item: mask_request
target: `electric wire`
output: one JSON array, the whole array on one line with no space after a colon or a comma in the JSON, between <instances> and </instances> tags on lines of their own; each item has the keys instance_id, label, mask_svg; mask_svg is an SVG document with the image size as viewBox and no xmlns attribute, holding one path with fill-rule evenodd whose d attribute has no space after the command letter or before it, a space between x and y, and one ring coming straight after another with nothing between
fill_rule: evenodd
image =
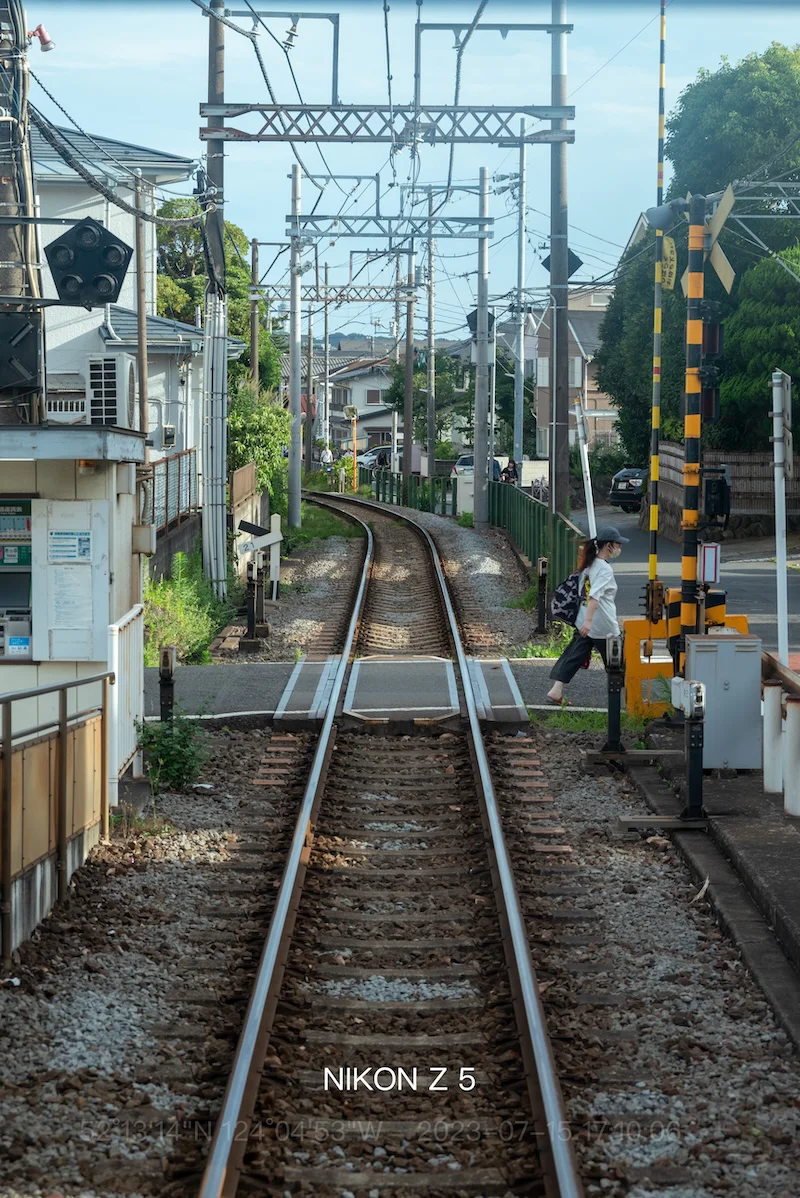
<instances>
[{"instance_id":1,"label":"electric wire","mask_svg":"<svg viewBox=\"0 0 800 1198\"><path fill-rule=\"evenodd\" d=\"M394 159L397 152L396 137L394 127L394 118L392 92L392 80L390 54L389 21L389 8L388 0L384 0L383 6L385 35L387 83L391 136L392 140L392 149L390 157L393 178L396 182L396 169Z\"/></svg>"}]
</instances>

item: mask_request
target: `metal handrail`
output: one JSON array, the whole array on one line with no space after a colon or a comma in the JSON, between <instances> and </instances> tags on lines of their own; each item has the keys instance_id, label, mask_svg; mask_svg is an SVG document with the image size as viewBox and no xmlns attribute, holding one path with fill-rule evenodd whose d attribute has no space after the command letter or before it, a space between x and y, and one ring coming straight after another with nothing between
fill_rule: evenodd
<instances>
[{"instance_id":1,"label":"metal handrail","mask_svg":"<svg viewBox=\"0 0 800 1198\"><path fill-rule=\"evenodd\" d=\"M336 709L342 692L364 599L373 553L373 537L370 529L363 524L367 538L367 550L357 596L323 724L316 748L270 925L238 1044L233 1068L226 1089L199 1192L200 1198L218 1198L226 1180L231 1149L241 1131L240 1117L253 1056L258 1040L301 863L301 857L306 847L312 812L325 765Z\"/></svg>"},{"instance_id":2,"label":"metal handrail","mask_svg":"<svg viewBox=\"0 0 800 1198\"><path fill-rule=\"evenodd\" d=\"M102 681L108 679L112 686L115 681L114 671L105 671L85 678L64 681L22 691L7 692L0 694L0 704L18 700L41 696L62 690L66 690Z\"/></svg>"}]
</instances>

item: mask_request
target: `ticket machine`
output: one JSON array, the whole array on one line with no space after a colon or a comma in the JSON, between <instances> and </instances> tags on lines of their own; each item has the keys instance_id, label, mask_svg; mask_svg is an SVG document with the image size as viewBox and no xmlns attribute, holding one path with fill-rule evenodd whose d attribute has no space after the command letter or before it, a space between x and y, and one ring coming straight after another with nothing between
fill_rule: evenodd
<instances>
[{"instance_id":1,"label":"ticket machine","mask_svg":"<svg viewBox=\"0 0 800 1198\"><path fill-rule=\"evenodd\" d=\"M0 662L30 660L32 655L31 594L31 500L4 499L0 500Z\"/></svg>"}]
</instances>

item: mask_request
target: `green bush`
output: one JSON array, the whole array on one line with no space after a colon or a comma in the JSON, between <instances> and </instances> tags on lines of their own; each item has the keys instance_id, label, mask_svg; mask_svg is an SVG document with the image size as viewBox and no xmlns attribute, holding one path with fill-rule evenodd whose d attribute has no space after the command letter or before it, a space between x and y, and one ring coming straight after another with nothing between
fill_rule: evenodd
<instances>
[{"instance_id":1,"label":"green bush","mask_svg":"<svg viewBox=\"0 0 800 1198\"><path fill-rule=\"evenodd\" d=\"M451 441L447 440L441 440L435 442L435 458L441 460L456 460L458 456Z\"/></svg>"},{"instance_id":2,"label":"green bush","mask_svg":"<svg viewBox=\"0 0 800 1198\"><path fill-rule=\"evenodd\" d=\"M470 528L474 528L474 520L473 513L469 512L463 512L457 517L457 522L461 527Z\"/></svg>"},{"instance_id":3,"label":"green bush","mask_svg":"<svg viewBox=\"0 0 800 1198\"><path fill-rule=\"evenodd\" d=\"M573 638L574 628L561 622L554 622L549 633L540 639L520 647L514 651L514 656L521 658L558 658ZM511 602L509 606L524 607L523 602ZM527 592L520 598L524 599L531 592Z\"/></svg>"},{"instance_id":4,"label":"green bush","mask_svg":"<svg viewBox=\"0 0 800 1198\"><path fill-rule=\"evenodd\" d=\"M177 553L173 559L171 577L156 581L148 579L144 592L145 630L144 662L146 666L158 666L160 648L171 645L176 645L179 660L183 662L197 662L208 659L208 645L217 633L233 616L235 609L231 604L217 598L209 581L203 577L201 554L196 550L192 555Z\"/></svg>"},{"instance_id":5,"label":"green bush","mask_svg":"<svg viewBox=\"0 0 800 1198\"><path fill-rule=\"evenodd\" d=\"M176 707L172 720L163 722L137 722L136 727L139 747L144 751L145 770L153 792L157 794L164 790L179 790L196 780L210 754L209 738L204 730L194 721L190 720L182 709Z\"/></svg>"}]
</instances>

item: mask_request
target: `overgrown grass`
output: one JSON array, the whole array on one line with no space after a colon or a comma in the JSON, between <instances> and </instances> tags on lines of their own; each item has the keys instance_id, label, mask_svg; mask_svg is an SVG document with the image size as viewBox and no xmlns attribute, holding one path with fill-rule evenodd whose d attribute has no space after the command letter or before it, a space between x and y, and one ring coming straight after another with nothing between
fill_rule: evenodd
<instances>
[{"instance_id":1,"label":"overgrown grass","mask_svg":"<svg viewBox=\"0 0 800 1198\"><path fill-rule=\"evenodd\" d=\"M148 580L144 591L145 629L144 666L158 666L160 648L172 645L177 647L179 661L186 663L208 662L208 647L213 638L234 616L236 609L234 603L217 598L209 581L203 577L201 553L196 551L189 555L178 553L173 557L171 577L157 581Z\"/></svg>"},{"instance_id":2,"label":"overgrown grass","mask_svg":"<svg viewBox=\"0 0 800 1198\"><path fill-rule=\"evenodd\" d=\"M338 536L351 538L363 536L361 528L327 510L314 505L303 503L301 509L301 525L300 529L286 528L282 549L283 556L288 556L297 548L319 539L325 539L332 536Z\"/></svg>"},{"instance_id":3,"label":"overgrown grass","mask_svg":"<svg viewBox=\"0 0 800 1198\"><path fill-rule=\"evenodd\" d=\"M154 796L165 790L180 790L196 780L210 755L210 741L208 735L197 722L189 719L181 708L176 707L172 719L164 722L136 722L136 728L139 745L143 749L145 770Z\"/></svg>"},{"instance_id":4,"label":"overgrown grass","mask_svg":"<svg viewBox=\"0 0 800 1198\"><path fill-rule=\"evenodd\" d=\"M474 528L474 520L473 513L467 512L463 512L457 517L457 522L461 527L468 528Z\"/></svg>"},{"instance_id":5,"label":"overgrown grass","mask_svg":"<svg viewBox=\"0 0 800 1198\"><path fill-rule=\"evenodd\" d=\"M550 713L529 712L532 723L542 727L577 732L603 731L607 729L608 721L607 713L602 711L577 711L565 706ZM646 722L643 717L629 715L623 711L621 718L621 729L625 731L641 733L646 728Z\"/></svg>"},{"instance_id":6,"label":"overgrown grass","mask_svg":"<svg viewBox=\"0 0 800 1198\"><path fill-rule=\"evenodd\" d=\"M519 658L558 658L571 641L574 631L573 627L556 621L552 626L548 634L515 649L512 655Z\"/></svg>"}]
</instances>

